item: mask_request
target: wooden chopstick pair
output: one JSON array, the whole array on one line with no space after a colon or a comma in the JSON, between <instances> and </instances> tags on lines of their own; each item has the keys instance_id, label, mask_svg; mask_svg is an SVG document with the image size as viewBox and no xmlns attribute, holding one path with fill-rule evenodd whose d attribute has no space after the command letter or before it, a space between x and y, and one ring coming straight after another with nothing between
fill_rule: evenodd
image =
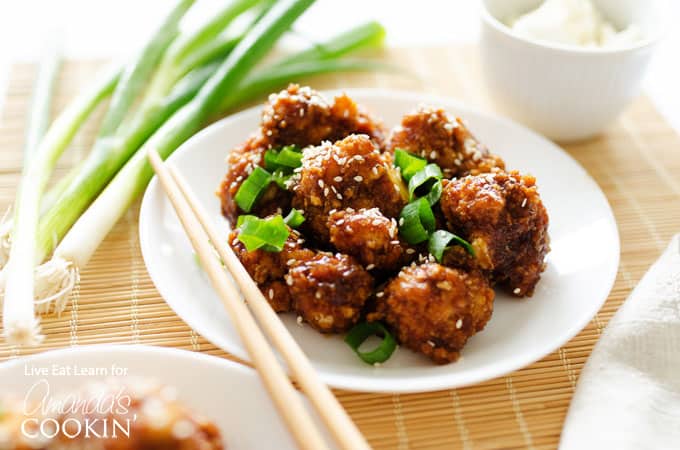
<instances>
[{"instance_id":1,"label":"wooden chopstick pair","mask_svg":"<svg viewBox=\"0 0 680 450\"><path fill-rule=\"evenodd\" d=\"M238 285L250 308L241 299L241 295L214 254L212 243L224 242L226 237L220 234L182 176L172 165L166 165L155 150L148 151L148 157L164 190L169 198L211 282L218 293L254 364L279 412L300 448L314 450L328 449L326 441L309 414L291 382L280 364L252 314L256 316L272 343L280 352L294 377L308 397L340 448L348 450L370 449L368 443L327 386L323 383L307 358L228 245L214 245L215 249Z\"/></svg>"}]
</instances>

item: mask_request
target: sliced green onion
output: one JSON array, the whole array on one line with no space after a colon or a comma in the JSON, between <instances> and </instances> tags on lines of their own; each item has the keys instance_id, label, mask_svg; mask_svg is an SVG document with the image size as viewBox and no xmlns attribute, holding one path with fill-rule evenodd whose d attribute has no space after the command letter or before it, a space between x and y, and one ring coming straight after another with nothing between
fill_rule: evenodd
<instances>
[{"instance_id":1,"label":"sliced green onion","mask_svg":"<svg viewBox=\"0 0 680 450\"><path fill-rule=\"evenodd\" d=\"M261 167L256 167L250 175L246 179L239 188L234 199L238 206L245 212L249 212L271 182L272 180L272 175Z\"/></svg>"},{"instance_id":2,"label":"sliced green onion","mask_svg":"<svg viewBox=\"0 0 680 450\"><path fill-rule=\"evenodd\" d=\"M432 207L440 200L443 189L441 180L437 180L432 186L429 193L424 197Z\"/></svg>"},{"instance_id":3,"label":"sliced green onion","mask_svg":"<svg viewBox=\"0 0 680 450\"><path fill-rule=\"evenodd\" d=\"M306 220L303 214L299 210L292 208L288 215L284 219L285 223L292 228L297 228Z\"/></svg>"},{"instance_id":4,"label":"sliced green onion","mask_svg":"<svg viewBox=\"0 0 680 450\"><path fill-rule=\"evenodd\" d=\"M470 255L474 256L475 254L473 249L469 242L458 236L445 230L437 230L429 237L428 247L429 251L435 258L439 262L441 263L444 252L449 248L449 244L451 243L462 246Z\"/></svg>"},{"instance_id":5,"label":"sliced green onion","mask_svg":"<svg viewBox=\"0 0 680 450\"><path fill-rule=\"evenodd\" d=\"M410 244L417 244L425 241L429 238L429 234L435 230L435 217L428 201L423 197L406 205L402 210L400 216L400 224L399 231L401 236Z\"/></svg>"},{"instance_id":6,"label":"sliced green onion","mask_svg":"<svg viewBox=\"0 0 680 450\"><path fill-rule=\"evenodd\" d=\"M273 172L271 176L272 177L272 181L276 183L281 190L287 190L288 188L287 182L291 178L292 174L286 174L282 171L280 170L276 170L278 171Z\"/></svg>"},{"instance_id":7,"label":"sliced green onion","mask_svg":"<svg viewBox=\"0 0 680 450\"><path fill-rule=\"evenodd\" d=\"M265 167L267 170L274 171L280 170L286 174L292 173L294 169L300 167L302 164L302 155L299 148L291 145L292 146L286 146L279 150L270 149L266 151L264 157Z\"/></svg>"},{"instance_id":8,"label":"sliced green onion","mask_svg":"<svg viewBox=\"0 0 680 450\"><path fill-rule=\"evenodd\" d=\"M425 159L400 149L395 149L394 156L394 165L400 168L402 177L408 183L412 177L419 171L426 167L427 163Z\"/></svg>"},{"instance_id":9,"label":"sliced green onion","mask_svg":"<svg viewBox=\"0 0 680 450\"><path fill-rule=\"evenodd\" d=\"M438 165L432 163L427 165L422 169L413 174L408 183L408 188L411 201L416 197L416 192L429 192L433 185L435 183L443 178L442 172Z\"/></svg>"},{"instance_id":10,"label":"sliced green onion","mask_svg":"<svg viewBox=\"0 0 680 450\"><path fill-rule=\"evenodd\" d=\"M369 364L383 363L390 358L397 346L396 341L383 324L379 322L364 322L358 324L351 329L345 337L345 341L363 361ZM382 341L375 349L366 352L359 350L360 345L373 335L382 336Z\"/></svg>"},{"instance_id":11,"label":"sliced green onion","mask_svg":"<svg viewBox=\"0 0 680 450\"><path fill-rule=\"evenodd\" d=\"M282 251L290 232L282 216L278 215L264 219L259 218L251 215L239 216L240 225L238 227L239 231L238 240L243 243L249 252L259 249L271 252L278 252Z\"/></svg>"}]
</instances>

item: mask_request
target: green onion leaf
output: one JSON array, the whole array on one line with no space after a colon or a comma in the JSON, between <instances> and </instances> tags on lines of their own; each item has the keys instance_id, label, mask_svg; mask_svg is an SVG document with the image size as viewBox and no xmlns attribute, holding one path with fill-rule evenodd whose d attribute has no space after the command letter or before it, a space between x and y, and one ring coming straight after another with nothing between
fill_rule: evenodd
<instances>
[{"instance_id":1,"label":"green onion leaf","mask_svg":"<svg viewBox=\"0 0 680 450\"><path fill-rule=\"evenodd\" d=\"M440 200L443 189L441 180L437 180L432 186L430 192L426 196L422 197L425 198L432 207Z\"/></svg>"},{"instance_id":2,"label":"green onion leaf","mask_svg":"<svg viewBox=\"0 0 680 450\"><path fill-rule=\"evenodd\" d=\"M438 262L441 262L444 253L448 248L449 243L462 246L470 255L474 256L475 254L473 249L469 242L456 235L445 230L437 230L430 236L428 244L429 252L435 257Z\"/></svg>"},{"instance_id":3,"label":"green onion leaf","mask_svg":"<svg viewBox=\"0 0 680 450\"><path fill-rule=\"evenodd\" d=\"M363 361L369 364L382 363L388 360L396 348L396 341L383 324L379 322L364 322L358 324L351 329L345 337L345 341ZM365 340L374 335L382 336L382 341L374 350L364 352L358 349Z\"/></svg>"},{"instance_id":4,"label":"green onion leaf","mask_svg":"<svg viewBox=\"0 0 680 450\"><path fill-rule=\"evenodd\" d=\"M435 218L430 205L426 198L421 198L406 205L402 210L400 216L400 224L399 231L401 236L410 244L417 244L425 241L429 238L429 234L435 230Z\"/></svg>"},{"instance_id":5,"label":"green onion leaf","mask_svg":"<svg viewBox=\"0 0 680 450\"><path fill-rule=\"evenodd\" d=\"M243 243L249 252L260 249L271 252L281 252L290 232L282 216L278 215L263 219L251 215L239 216L238 222L239 234L237 238Z\"/></svg>"},{"instance_id":6,"label":"green onion leaf","mask_svg":"<svg viewBox=\"0 0 680 450\"><path fill-rule=\"evenodd\" d=\"M272 180L272 177L270 173L260 167L256 167L239 188L234 198L238 206L245 212L250 212L252 208Z\"/></svg>"},{"instance_id":7,"label":"green onion leaf","mask_svg":"<svg viewBox=\"0 0 680 450\"><path fill-rule=\"evenodd\" d=\"M294 169L300 167L302 164L302 155L300 149L295 146L285 146L280 151L274 150L267 150L264 157L265 167L267 170L274 171L281 170L284 174L288 175L292 173Z\"/></svg>"},{"instance_id":8,"label":"green onion leaf","mask_svg":"<svg viewBox=\"0 0 680 450\"><path fill-rule=\"evenodd\" d=\"M400 149L395 149L394 156L394 165L400 168L402 177L408 183L414 174L426 167L427 161L420 157Z\"/></svg>"},{"instance_id":9,"label":"green onion leaf","mask_svg":"<svg viewBox=\"0 0 680 450\"><path fill-rule=\"evenodd\" d=\"M288 189L287 182L291 177L293 175L289 174L284 174L284 172L280 170L276 170L272 175L272 181L276 183L281 189L286 190Z\"/></svg>"},{"instance_id":10,"label":"green onion leaf","mask_svg":"<svg viewBox=\"0 0 680 450\"><path fill-rule=\"evenodd\" d=\"M303 214L298 209L292 208L288 215L284 218L284 222L292 228L297 228L306 220Z\"/></svg>"},{"instance_id":11,"label":"green onion leaf","mask_svg":"<svg viewBox=\"0 0 680 450\"><path fill-rule=\"evenodd\" d=\"M423 192L429 192L433 185L435 183L443 178L443 175L438 165L431 163L433 164L427 164L424 168L413 174L408 183L408 188L411 201L416 197L416 191Z\"/></svg>"}]
</instances>

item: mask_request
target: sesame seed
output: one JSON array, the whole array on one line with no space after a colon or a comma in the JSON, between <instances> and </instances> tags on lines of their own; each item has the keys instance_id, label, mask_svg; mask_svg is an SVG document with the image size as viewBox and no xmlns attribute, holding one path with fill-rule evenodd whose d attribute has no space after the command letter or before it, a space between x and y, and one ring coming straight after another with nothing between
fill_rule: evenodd
<instances>
[{"instance_id":1,"label":"sesame seed","mask_svg":"<svg viewBox=\"0 0 680 450\"><path fill-rule=\"evenodd\" d=\"M462 319L458 319L456 323L456 328L458 329L462 328L463 323Z\"/></svg>"},{"instance_id":2,"label":"sesame seed","mask_svg":"<svg viewBox=\"0 0 680 450\"><path fill-rule=\"evenodd\" d=\"M376 295L376 297L380 298L384 296L384 292L377 292Z\"/></svg>"},{"instance_id":3,"label":"sesame seed","mask_svg":"<svg viewBox=\"0 0 680 450\"><path fill-rule=\"evenodd\" d=\"M343 181L343 178L340 176L336 176L335 178L334 176L334 181L339 183Z\"/></svg>"},{"instance_id":4,"label":"sesame seed","mask_svg":"<svg viewBox=\"0 0 680 450\"><path fill-rule=\"evenodd\" d=\"M297 322L298 326L302 326L303 324L303 320L302 316L297 316Z\"/></svg>"},{"instance_id":5,"label":"sesame seed","mask_svg":"<svg viewBox=\"0 0 680 450\"><path fill-rule=\"evenodd\" d=\"M521 206L523 208L525 207L527 202L527 198L524 198L522 203Z\"/></svg>"},{"instance_id":6,"label":"sesame seed","mask_svg":"<svg viewBox=\"0 0 680 450\"><path fill-rule=\"evenodd\" d=\"M315 298L320 299L321 299L322 295L321 291L319 290L318 289L315 293Z\"/></svg>"},{"instance_id":7,"label":"sesame seed","mask_svg":"<svg viewBox=\"0 0 680 450\"><path fill-rule=\"evenodd\" d=\"M401 242L397 240L393 240L389 242L394 245L399 245L400 243Z\"/></svg>"},{"instance_id":8,"label":"sesame seed","mask_svg":"<svg viewBox=\"0 0 680 450\"><path fill-rule=\"evenodd\" d=\"M428 339L427 344L430 346L434 348L436 346L434 342L430 340L429 341Z\"/></svg>"},{"instance_id":9,"label":"sesame seed","mask_svg":"<svg viewBox=\"0 0 680 450\"><path fill-rule=\"evenodd\" d=\"M339 193L337 193L336 196L338 200L342 200L343 198L341 194Z\"/></svg>"},{"instance_id":10,"label":"sesame seed","mask_svg":"<svg viewBox=\"0 0 680 450\"><path fill-rule=\"evenodd\" d=\"M441 289L448 291L452 289L452 286L450 282L448 281L441 281L436 284L436 286Z\"/></svg>"},{"instance_id":11,"label":"sesame seed","mask_svg":"<svg viewBox=\"0 0 680 450\"><path fill-rule=\"evenodd\" d=\"M374 175L378 175L378 168L379 167L375 166L372 169L372 171Z\"/></svg>"},{"instance_id":12,"label":"sesame seed","mask_svg":"<svg viewBox=\"0 0 680 450\"><path fill-rule=\"evenodd\" d=\"M380 367L381 365L381 363L380 362L377 362L373 363L373 366L376 367Z\"/></svg>"},{"instance_id":13,"label":"sesame seed","mask_svg":"<svg viewBox=\"0 0 680 450\"><path fill-rule=\"evenodd\" d=\"M326 198L329 194L329 189L330 188L326 187L323 192L324 192L324 196L326 196Z\"/></svg>"},{"instance_id":14,"label":"sesame seed","mask_svg":"<svg viewBox=\"0 0 680 450\"><path fill-rule=\"evenodd\" d=\"M269 299L273 299L274 295L274 292L272 288L271 287L268 291L268 295Z\"/></svg>"},{"instance_id":15,"label":"sesame seed","mask_svg":"<svg viewBox=\"0 0 680 450\"><path fill-rule=\"evenodd\" d=\"M404 218L403 217L399 219L399 226L403 226L404 222Z\"/></svg>"},{"instance_id":16,"label":"sesame seed","mask_svg":"<svg viewBox=\"0 0 680 450\"><path fill-rule=\"evenodd\" d=\"M318 180L318 185L320 188L324 188L325 183L323 183L325 182L321 179Z\"/></svg>"},{"instance_id":17,"label":"sesame seed","mask_svg":"<svg viewBox=\"0 0 680 450\"><path fill-rule=\"evenodd\" d=\"M337 226L340 226L345 223L345 220L343 219L339 220L336 223Z\"/></svg>"},{"instance_id":18,"label":"sesame seed","mask_svg":"<svg viewBox=\"0 0 680 450\"><path fill-rule=\"evenodd\" d=\"M372 225L376 226L380 226L382 222L380 219L375 219L372 221Z\"/></svg>"},{"instance_id":19,"label":"sesame seed","mask_svg":"<svg viewBox=\"0 0 680 450\"><path fill-rule=\"evenodd\" d=\"M286 276L285 279L286 283L288 286L292 286L293 284L293 280L291 276Z\"/></svg>"},{"instance_id":20,"label":"sesame seed","mask_svg":"<svg viewBox=\"0 0 680 450\"><path fill-rule=\"evenodd\" d=\"M359 175L358 175L354 177L354 180L358 182L362 182L363 181L363 177Z\"/></svg>"},{"instance_id":21,"label":"sesame seed","mask_svg":"<svg viewBox=\"0 0 680 450\"><path fill-rule=\"evenodd\" d=\"M519 295L521 293L521 289L519 288L515 288L513 291L514 294Z\"/></svg>"},{"instance_id":22,"label":"sesame seed","mask_svg":"<svg viewBox=\"0 0 680 450\"><path fill-rule=\"evenodd\" d=\"M432 151L430 154L430 159L436 159L438 157L438 153L436 151Z\"/></svg>"},{"instance_id":23,"label":"sesame seed","mask_svg":"<svg viewBox=\"0 0 680 450\"><path fill-rule=\"evenodd\" d=\"M288 260L286 264L289 266L290 266L296 263L296 259L294 258L292 258Z\"/></svg>"},{"instance_id":24,"label":"sesame seed","mask_svg":"<svg viewBox=\"0 0 680 450\"><path fill-rule=\"evenodd\" d=\"M375 264L370 264L366 266L366 270L371 270L375 268Z\"/></svg>"},{"instance_id":25,"label":"sesame seed","mask_svg":"<svg viewBox=\"0 0 680 450\"><path fill-rule=\"evenodd\" d=\"M406 249L406 253L409 254L413 254L415 253L415 249L411 248L407 248L409 249Z\"/></svg>"}]
</instances>

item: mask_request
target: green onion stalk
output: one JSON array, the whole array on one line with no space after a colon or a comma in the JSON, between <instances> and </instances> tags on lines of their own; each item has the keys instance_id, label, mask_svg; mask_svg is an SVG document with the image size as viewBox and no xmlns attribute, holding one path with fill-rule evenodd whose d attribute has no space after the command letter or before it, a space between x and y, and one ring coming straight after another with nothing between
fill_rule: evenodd
<instances>
[{"instance_id":1,"label":"green onion stalk","mask_svg":"<svg viewBox=\"0 0 680 450\"><path fill-rule=\"evenodd\" d=\"M130 159L73 226L56 248L50 260L39 266L36 275L36 283L41 285L42 298L63 305L79 278L79 269L85 266L110 230L147 185L153 175L153 171L147 160L147 149L155 148L162 158L166 158L186 140L198 131L212 115L219 111L222 100L232 94L255 66L268 52L304 11L312 4L314 0L284 0L275 3L240 41L226 59L202 87L195 97L170 117L143 145Z\"/></svg>"},{"instance_id":2,"label":"green onion stalk","mask_svg":"<svg viewBox=\"0 0 680 450\"><path fill-rule=\"evenodd\" d=\"M14 224L12 232L12 245L3 272L5 283L3 307L3 319L4 333L8 341L13 344L36 345L41 339L39 324L34 314L33 291L34 284L33 275L35 249L36 245L35 240L41 196L57 161L85 120L102 100L111 94L117 83L121 70L116 69L99 78L95 84L75 99L60 115L51 126L35 151L22 177L15 203Z\"/></svg>"},{"instance_id":3,"label":"green onion stalk","mask_svg":"<svg viewBox=\"0 0 680 450\"><path fill-rule=\"evenodd\" d=\"M60 66L59 52L53 51L40 65L34 87L24 149L24 167L28 167L28 162L37 148L48 127L54 82ZM9 255L11 244L11 233L13 222L7 209L7 213L0 222L0 268L4 267Z\"/></svg>"},{"instance_id":4,"label":"green onion stalk","mask_svg":"<svg viewBox=\"0 0 680 450\"><path fill-rule=\"evenodd\" d=\"M70 141L60 137L59 142L63 145L52 145L49 130L23 174L17 197L11 249L4 271L4 294L3 315L4 333L8 343L19 345L34 345L40 340L39 323L35 315L36 309L33 299L42 297L42 292L36 288L34 273L36 256L41 260L36 237L39 230L40 206L42 195L56 163ZM156 67L163 53L178 34L179 21L195 0L181 0L132 62L124 67L113 92L111 101L102 123L97 141L82 171L76 177L74 184L83 173L103 174L98 164L89 162L107 161L111 151L106 144L115 133ZM78 114L73 117L66 116L67 121L63 128L69 131L63 135L72 137L77 130ZM88 115L90 110L82 107L78 112ZM67 188L62 197L69 193ZM98 97L88 96L86 100ZM83 104L93 103L84 100Z\"/></svg>"}]
</instances>

